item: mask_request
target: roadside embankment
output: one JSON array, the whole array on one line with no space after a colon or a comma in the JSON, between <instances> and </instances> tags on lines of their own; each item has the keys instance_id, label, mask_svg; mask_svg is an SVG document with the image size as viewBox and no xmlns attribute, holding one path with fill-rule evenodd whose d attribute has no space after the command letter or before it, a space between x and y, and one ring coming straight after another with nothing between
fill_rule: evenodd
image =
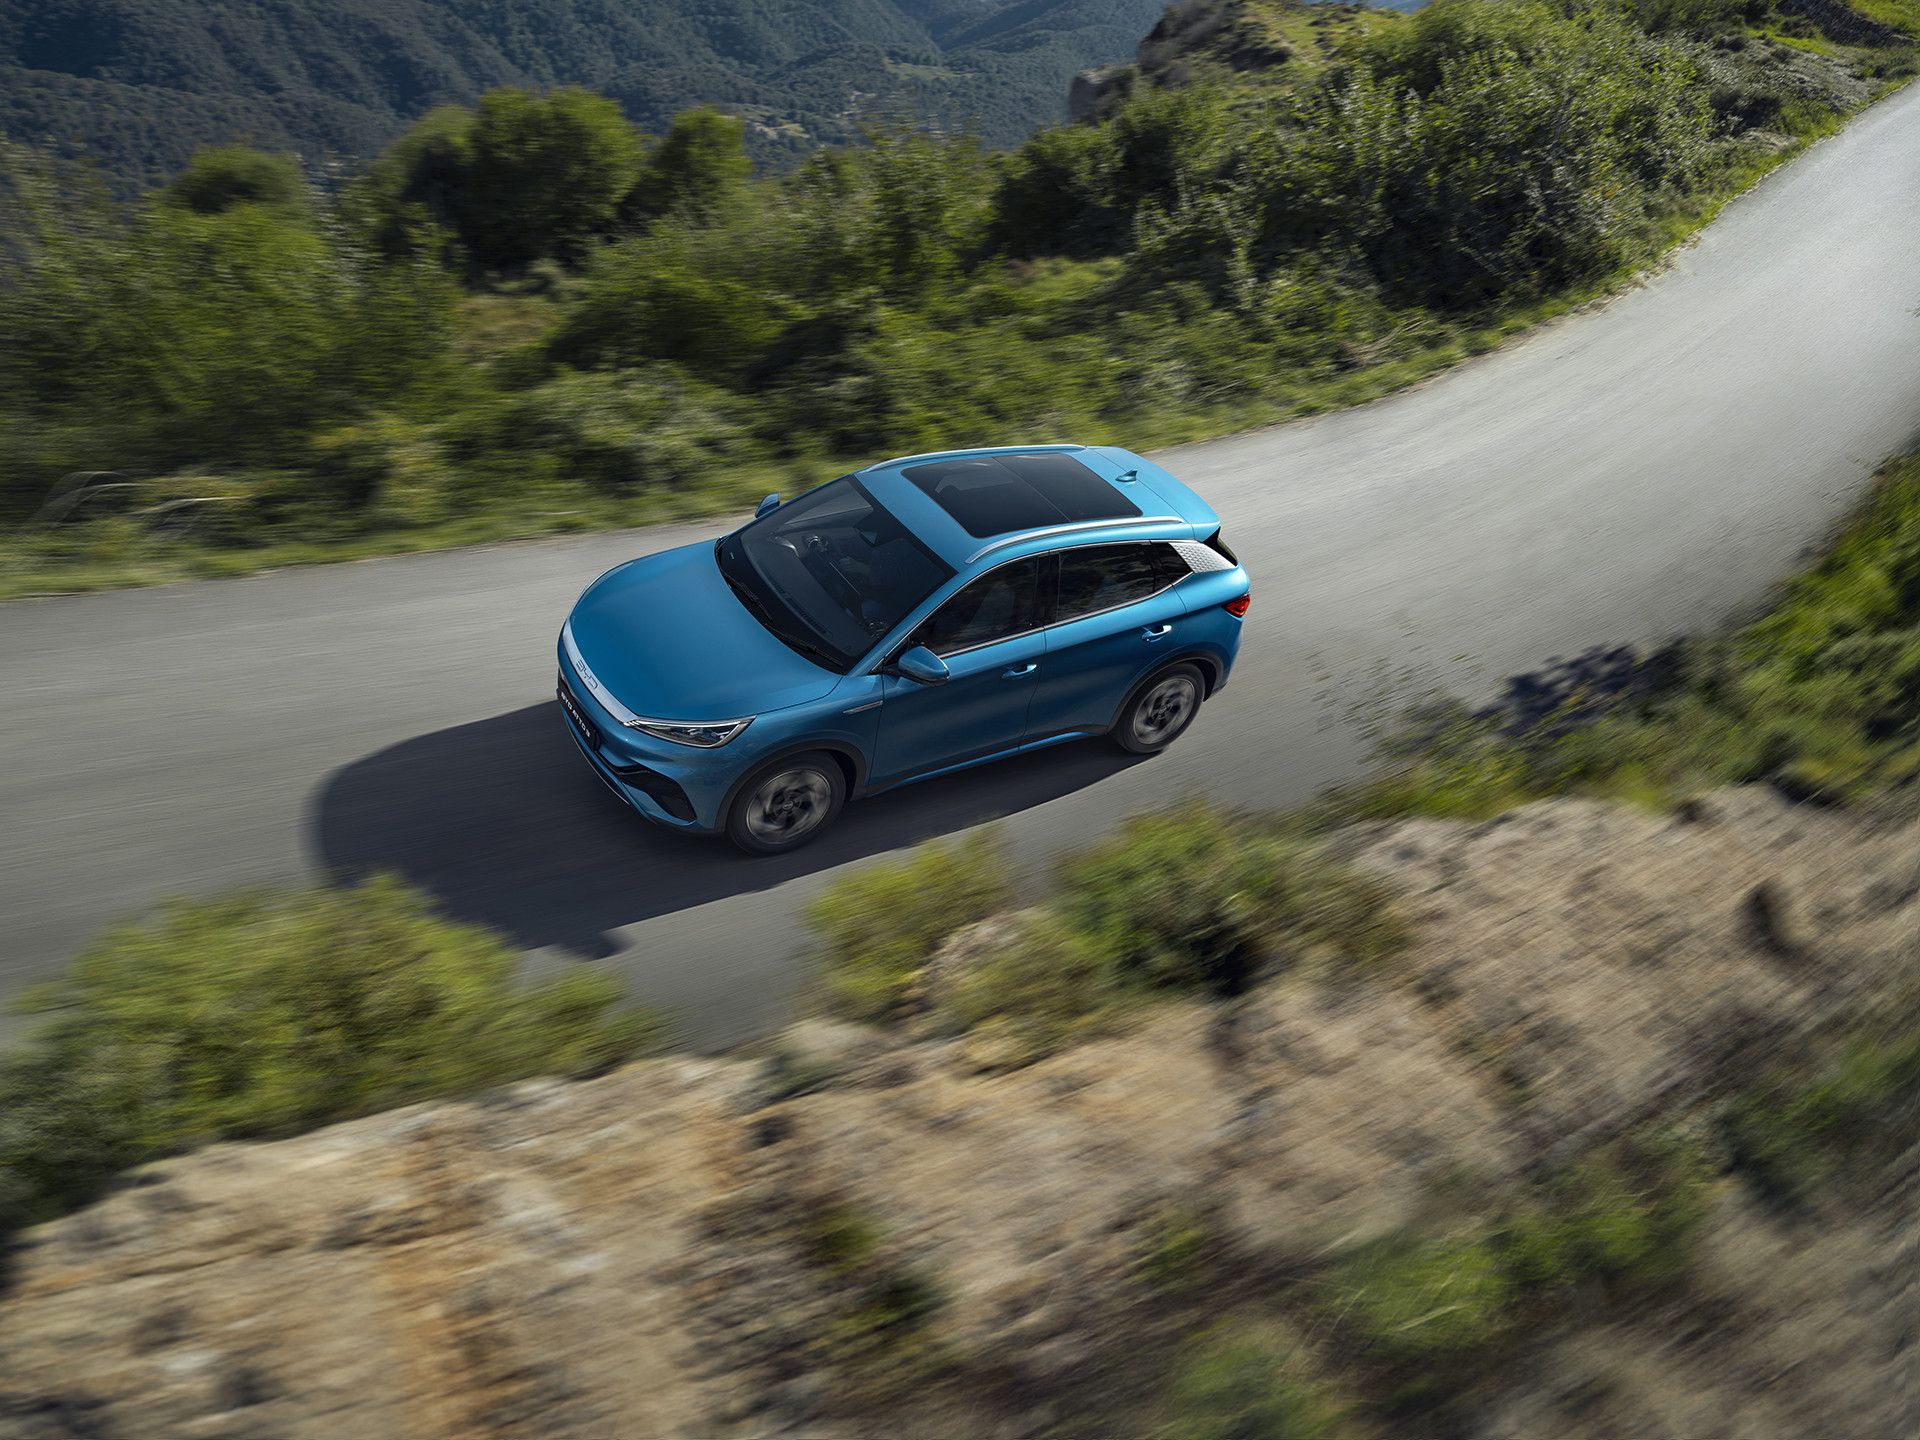
<instances>
[{"instance_id":1,"label":"roadside embankment","mask_svg":"<svg viewBox=\"0 0 1920 1440\"><path fill-rule=\"evenodd\" d=\"M1424 819L1353 827L1332 837L1329 858L1384 888L1405 943L1372 968L1327 964L1282 943L1237 994L1183 992L1119 1013L1027 1064L969 1046L966 1018L940 1020L940 999L1011 943L1005 918L952 943L886 1027L808 1020L752 1059L649 1059L588 1082L529 1081L466 1103L415 1106L267 1145L222 1145L142 1169L99 1205L22 1235L0 1310L0 1438L99 1435L810 1437L1223 1436L1253 1415L1305 1435L1887 1437L1910 1421L1913 1012L1920 929L1920 829L1876 827L1749 788L1718 791L1666 816L1593 801L1546 800L1486 824Z\"/></svg>"}]
</instances>

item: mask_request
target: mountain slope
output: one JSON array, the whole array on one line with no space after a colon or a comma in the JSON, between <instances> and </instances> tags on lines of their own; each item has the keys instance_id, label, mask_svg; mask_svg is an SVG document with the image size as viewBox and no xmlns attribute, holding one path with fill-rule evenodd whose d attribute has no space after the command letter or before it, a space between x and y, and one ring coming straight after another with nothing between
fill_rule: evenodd
<instances>
[{"instance_id":1,"label":"mountain slope","mask_svg":"<svg viewBox=\"0 0 1920 1440\"><path fill-rule=\"evenodd\" d=\"M239 140L306 153L369 153L434 104L470 101L490 86L579 84L610 93L641 126L659 132L679 108L712 102L747 113L764 159L852 138L862 120L905 108L976 124L988 144L1010 144L1062 117L1069 77L1087 65L1126 58L1160 12L1156 0L525 0L0 0L0 134L95 157L123 186L155 183L202 145Z\"/></svg>"}]
</instances>

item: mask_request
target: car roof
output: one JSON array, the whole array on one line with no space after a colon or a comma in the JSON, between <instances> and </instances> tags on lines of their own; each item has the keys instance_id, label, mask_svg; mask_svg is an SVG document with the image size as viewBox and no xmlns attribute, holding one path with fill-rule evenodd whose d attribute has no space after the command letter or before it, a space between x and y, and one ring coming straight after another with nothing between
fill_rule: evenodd
<instances>
[{"instance_id":1,"label":"car roof","mask_svg":"<svg viewBox=\"0 0 1920 1440\"><path fill-rule=\"evenodd\" d=\"M1186 486L1152 462L1121 448L1074 445L1030 445L936 452L896 458L864 468L855 475L877 500L959 573L1028 553L1097 539L1204 538L1218 527L1218 516ZM1056 465L996 467L1006 495L1018 484L1030 481L1038 493L1004 511L935 498L935 483L948 474L970 470L965 463L1002 457L1070 457L1113 490L1111 505ZM1063 515L1090 514L1090 518L1040 525L1030 524L1058 496L1066 506ZM994 531L1003 516L1014 521L1009 529L983 534L974 531ZM1049 472L1066 482L1065 491L1052 489Z\"/></svg>"}]
</instances>

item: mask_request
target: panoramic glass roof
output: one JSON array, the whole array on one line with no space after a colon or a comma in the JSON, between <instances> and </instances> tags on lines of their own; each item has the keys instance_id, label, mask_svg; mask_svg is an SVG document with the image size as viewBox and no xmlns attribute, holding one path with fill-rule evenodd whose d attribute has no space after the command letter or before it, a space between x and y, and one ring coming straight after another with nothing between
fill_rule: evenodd
<instances>
[{"instance_id":1,"label":"panoramic glass roof","mask_svg":"<svg viewBox=\"0 0 1920 1440\"><path fill-rule=\"evenodd\" d=\"M1067 523L1138 516L1142 512L1111 484L1073 457L1058 452L959 457L905 467L901 473L944 508L971 536L983 538Z\"/></svg>"}]
</instances>

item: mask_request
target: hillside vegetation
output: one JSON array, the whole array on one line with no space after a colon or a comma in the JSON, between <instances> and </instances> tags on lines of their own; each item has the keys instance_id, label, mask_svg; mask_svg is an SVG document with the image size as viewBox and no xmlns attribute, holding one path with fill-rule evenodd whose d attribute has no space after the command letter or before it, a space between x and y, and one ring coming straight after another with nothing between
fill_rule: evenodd
<instances>
[{"instance_id":1,"label":"hillside vegetation","mask_svg":"<svg viewBox=\"0 0 1920 1440\"><path fill-rule=\"evenodd\" d=\"M8 590L49 590L667 518L798 488L880 453L1060 438L1147 445L1219 433L1381 394L1621 281L1775 161L1911 68L1911 47L1842 50L1759 5L1634 16L1579 0L1441 0L1413 16L1257 0L1196 0L1165 15L1132 69L1110 74L1096 122L1053 128L1004 154L967 135L901 124L811 156L785 177L754 177L740 119L696 109L650 141L604 95L506 88L428 113L335 198L314 193L291 161L237 148L204 152L162 189L123 210L43 153L8 151L0 337L0 491Z\"/></svg>"},{"instance_id":2,"label":"hillside vegetation","mask_svg":"<svg viewBox=\"0 0 1920 1440\"><path fill-rule=\"evenodd\" d=\"M1489 816L1536 798L1570 793L1622 799L1671 810L1714 786L1765 781L1794 800L1911 816L1920 800L1920 457L1906 456L1884 465L1868 498L1817 565L1787 582L1770 612L1744 628L1687 641L1653 657L1626 649L1576 662L1543 685L1512 681L1500 702L1479 709L1455 697L1422 700L1384 730L1371 776L1330 798L1326 812L1335 821L1408 815Z\"/></svg>"},{"instance_id":3,"label":"hillside vegetation","mask_svg":"<svg viewBox=\"0 0 1920 1440\"><path fill-rule=\"evenodd\" d=\"M196 146L242 142L302 152L313 163L329 153L372 156L435 104L471 103L490 87L584 85L613 97L635 124L658 135L681 109L718 104L751 120L750 138L760 158L784 162L821 144L857 140L860 117L902 108L974 121L989 143L1010 145L1063 116L1068 79L1078 68L1128 57L1161 8L1156 0L797 0L646 0L646 4L583 0L276 0L244 5L227 0L0 0L0 136L95 156L115 177L152 186L186 163Z\"/></svg>"}]
</instances>

